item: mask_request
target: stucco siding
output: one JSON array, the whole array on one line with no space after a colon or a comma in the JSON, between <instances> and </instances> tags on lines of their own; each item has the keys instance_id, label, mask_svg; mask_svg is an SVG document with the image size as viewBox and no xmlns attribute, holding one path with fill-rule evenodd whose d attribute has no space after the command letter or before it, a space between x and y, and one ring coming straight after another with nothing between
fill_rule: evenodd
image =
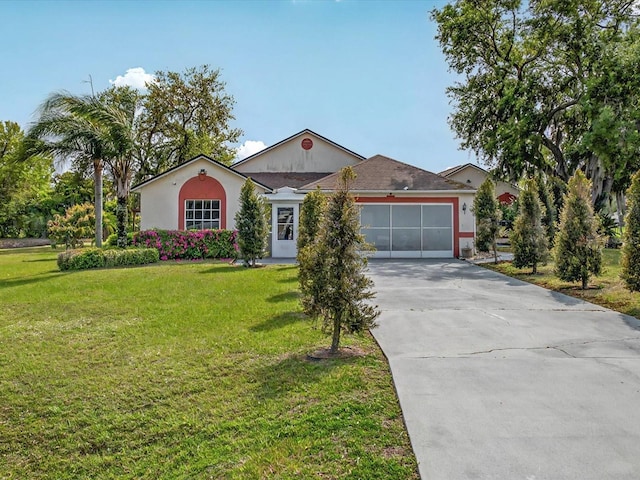
<instances>
[{"instance_id":1,"label":"stucco siding","mask_svg":"<svg viewBox=\"0 0 640 480\"><path fill-rule=\"evenodd\" d=\"M226 195L226 229L232 229L236 226L234 220L238 207L238 202L241 188L244 182L242 177L212 163L205 159L199 159L185 167L177 169L173 172L147 185L142 186L139 190L141 197L141 229L178 229L179 223L179 194L182 186L189 180L197 176L203 167L209 176L214 178L223 185ZM264 193L264 189L256 185L256 190L260 193Z\"/></svg>"},{"instance_id":2,"label":"stucco siding","mask_svg":"<svg viewBox=\"0 0 640 480\"><path fill-rule=\"evenodd\" d=\"M259 171L264 172L335 172L345 166L358 164L360 159L346 151L341 149L318 137L309 134L305 134L291 140L238 165L233 165L234 169L243 173ZM313 145L308 151L302 147L302 141L311 140Z\"/></svg>"}]
</instances>

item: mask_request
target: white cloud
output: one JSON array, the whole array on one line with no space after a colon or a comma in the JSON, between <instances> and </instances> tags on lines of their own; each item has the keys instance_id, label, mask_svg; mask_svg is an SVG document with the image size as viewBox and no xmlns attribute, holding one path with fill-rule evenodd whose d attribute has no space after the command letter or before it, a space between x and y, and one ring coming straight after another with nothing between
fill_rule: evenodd
<instances>
[{"instance_id":1,"label":"white cloud","mask_svg":"<svg viewBox=\"0 0 640 480\"><path fill-rule=\"evenodd\" d=\"M145 84L148 83L153 82L155 79L153 75L145 72L144 68L140 67L136 67L134 68L129 68L124 75L118 75L115 80L108 80L112 85L119 86L130 86L136 89L146 89Z\"/></svg>"},{"instance_id":2,"label":"white cloud","mask_svg":"<svg viewBox=\"0 0 640 480\"><path fill-rule=\"evenodd\" d=\"M264 142L260 141L247 140L241 146L236 149L237 155L238 160L241 160L250 156L266 148L266 144Z\"/></svg>"}]
</instances>

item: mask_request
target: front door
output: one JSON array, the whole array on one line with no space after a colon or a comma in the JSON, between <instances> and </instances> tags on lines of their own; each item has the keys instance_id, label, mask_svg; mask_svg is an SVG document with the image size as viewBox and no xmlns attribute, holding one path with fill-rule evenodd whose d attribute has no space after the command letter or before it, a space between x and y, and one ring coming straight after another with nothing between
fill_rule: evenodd
<instances>
[{"instance_id":1,"label":"front door","mask_svg":"<svg viewBox=\"0 0 640 480\"><path fill-rule=\"evenodd\" d=\"M278 204L274 203L272 206L272 241L273 245L272 256L275 258L295 258L297 253L296 245L298 233L298 216L299 204Z\"/></svg>"}]
</instances>

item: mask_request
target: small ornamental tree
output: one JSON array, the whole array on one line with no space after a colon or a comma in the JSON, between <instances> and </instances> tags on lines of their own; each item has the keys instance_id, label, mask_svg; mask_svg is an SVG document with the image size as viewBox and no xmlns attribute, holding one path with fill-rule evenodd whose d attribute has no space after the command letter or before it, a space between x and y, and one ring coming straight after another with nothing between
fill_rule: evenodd
<instances>
[{"instance_id":1,"label":"small ornamental tree","mask_svg":"<svg viewBox=\"0 0 640 480\"><path fill-rule=\"evenodd\" d=\"M476 219L476 246L480 251L485 252L492 251L494 255L494 260L497 264L497 237L499 232L501 213L499 202L496 197L495 186L491 179L487 177L485 181L479 187L475 197L473 209Z\"/></svg>"},{"instance_id":2,"label":"small ornamental tree","mask_svg":"<svg viewBox=\"0 0 640 480\"><path fill-rule=\"evenodd\" d=\"M298 232L297 245L298 251L310 244L314 242L318 235L326 206L326 197L319 188L306 195L302 203L300 211Z\"/></svg>"},{"instance_id":3,"label":"small ornamental tree","mask_svg":"<svg viewBox=\"0 0 640 480\"><path fill-rule=\"evenodd\" d=\"M548 181L546 181L540 176L536 183L538 197L543 208L541 214L541 221L546 231L546 236L548 245L552 245L557 231L557 212L553 192L549 186Z\"/></svg>"},{"instance_id":4,"label":"small ornamental tree","mask_svg":"<svg viewBox=\"0 0 640 480\"><path fill-rule=\"evenodd\" d=\"M560 279L567 281L581 281L582 290L586 289L591 275L599 275L602 270L602 243L597 231L598 222L591 205L591 184L582 171L578 170L568 183L568 190L563 202L564 206L562 211L554 248L555 272Z\"/></svg>"},{"instance_id":5,"label":"small ornamental tree","mask_svg":"<svg viewBox=\"0 0 640 480\"><path fill-rule=\"evenodd\" d=\"M510 239L514 254L513 265L518 268L532 267L532 273L537 274L537 265L548 258L548 247L545 228L542 224L544 210L537 193L538 189L536 180L528 180L519 198L519 211L514 223L514 229Z\"/></svg>"},{"instance_id":6,"label":"small ornamental tree","mask_svg":"<svg viewBox=\"0 0 640 480\"><path fill-rule=\"evenodd\" d=\"M320 298L320 309L324 330L332 333L331 354L336 354L339 349L341 332L354 333L361 332L375 325L375 320L379 314L378 308L368 303L375 295L372 289L373 281L365 275L367 260L360 252L368 248L360 231L359 209L349 190L351 182L356 178L352 168L346 167L341 170L337 190L330 197L317 239L309 256L323 259L316 264L321 266L314 275L314 280L323 286L324 290Z\"/></svg>"},{"instance_id":7,"label":"small ornamental tree","mask_svg":"<svg viewBox=\"0 0 640 480\"><path fill-rule=\"evenodd\" d=\"M326 196L318 189L307 194L302 203L300 212L297 245L298 251L297 258L299 266L298 276L301 293L301 303L306 314L313 318L321 316L322 296L324 289L323 277L325 264L322 256L314 254L315 244L317 240L326 207Z\"/></svg>"},{"instance_id":8,"label":"small ornamental tree","mask_svg":"<svg viewBox=\"0 0 640 480\"><path fill-rule=\"evenodd\" d=\"M68 208L64 216L57 214L47 223L49 236L56 244L64 244L66 249L75 248L82 245L82 239L93 237L95 230L95 211L93 205L86 203L85 204L75 205Z\"/></svg>"},{"instance_id":9,"label":"small ornamental tree","mask_svg":"<svg viewBox=\"0 0 640 480\"><path fill-rule=\"evenodd\" d=\"M240 208L235 217L236 228L238 232L238 244L241 256L242 256L246 266L255 267L257 259L262 257L265 249L268 232L265 211L265 207L263 198L257 195L254 184L249 177L242 186L240 197Z\"/></svg>"},{"instance_id":10,"label":"small ornamental tree","mask_svg":"<svg viewBox=\"0 0 640 480\"><path fill-rule=\"evenodd\" d=\"M626 194L627 199L626 204L627 212L625 218L625 228L623 237L622 260L622 271L621 275L628 289L632 291L640 291L640 170L632 178L632 182Z\"/></svg>"}]
</instances>

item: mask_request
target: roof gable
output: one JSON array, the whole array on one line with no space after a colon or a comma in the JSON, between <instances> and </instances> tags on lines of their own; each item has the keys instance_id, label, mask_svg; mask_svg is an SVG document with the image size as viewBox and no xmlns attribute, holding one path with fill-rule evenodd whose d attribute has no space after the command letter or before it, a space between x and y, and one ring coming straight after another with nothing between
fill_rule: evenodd
<instances>
[{"instance_id":1,"label":"roof gable","mask_svg":"<svg viewBox=\"0 0 640 480\"><path fill-rule=\"evenodd\" d=\"M351 185L353 191L387 192L398 191L450 191L459 190L476 191L472 187L405 163L380 155L376 155L352 167L357 176ZM335 190L339 176L339 171L321 179L303 186L300 190L312 190L318 187L324 190Z\"/></svg>"},{"instance_id":2,"label":"roof gable","mask_svg":"<svg viewBox=\"0 0 640 480\"><path fill-rule=\"evenodd\" d=\"M336 168L317 168L309 170L305 163L310 163L315 153L317 156L322 151L324 156L327 152L331 152L329 157L342 157L341 163L345 163L345 159L354 164L363 160L365 157L346 148L312 131L307 128L238 162L234 163L231 167L243 173L275 171L286 172L302 171L309 172L334 172ZM284 165L280 167L273 164L274 156L287 151L291 155L303 156L294 160L289 159L291 165ZM298 144L298 140L304 141L306 136L311 141L307 147ZM319 159L315 158L316 168ZM335 158L329 163L335 163Z\"/></svg>"},{"instance_id":3,"label":"roof gable","mask_svg":"<svg viewBox=\"0 0 640 480\"><path fill-rule=\"evenodd\" d=\"M216 168L220 168L239 177L244 180L250 177L239 172L230 167L211 158L206 155L201 154L188 160L185 162L169 169L153 177L133 186L131 189L132 192L138 191L150 184L160 179L171 175L177 171L187 167L192 164L200 160L205 160L212 164ZM253 179L252 180L255 184L263 188L267 191L271 191L271 188Z\"/></svg>"},{"instance_id":4,"label":"roof gable","mask_svg":"<svg viewBox=\"0 0 640 480\"><path fill-rule=\"evenodd\" d=\"M443 171L439 172L439 175L446 177L448 177L464 170L468 168L472 168L484 173L488 175L489 173L488 171L482 168L477 165L470 163L465 163L467 164L458 165L447 169Z\"/></svg>"}]
</instances>

